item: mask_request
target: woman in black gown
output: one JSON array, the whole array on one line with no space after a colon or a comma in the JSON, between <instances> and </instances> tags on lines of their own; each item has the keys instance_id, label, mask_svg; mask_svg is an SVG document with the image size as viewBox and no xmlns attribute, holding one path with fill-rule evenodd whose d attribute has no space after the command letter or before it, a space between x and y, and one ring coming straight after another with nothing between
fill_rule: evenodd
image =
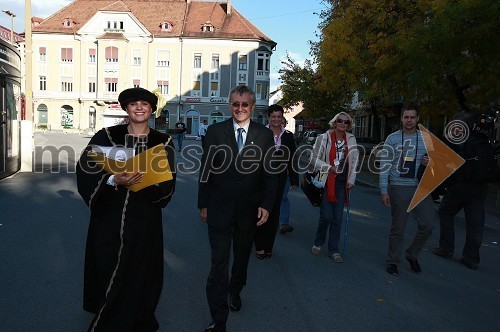
<instances>
[{"instance_id":1,"label":"woman in black gown","mask_svg":"<svg viewBox=\"0 0 500 332\"><path fill-rule=\"evenodd\" d=\"M155 331L160 328L154 314L160 296L163 280L163 251L162 210L171 199L175 186L174 146L170 136L149 128L148 121L159 100L153 93L141 88L132 88L123 91L118 98L122 108L129 114L129 123L101 129L91 140L77 164L77 179L78 191L90 209L90 220L86 248L84 278L84 310L97 314L90 325L89 331ZM174 179L149 186L134 193L128 186L141 182L141 173L124 173L113 175L101 169L88 154L89 150L101 147L129 147L135 151L148 149L161 143L165 144L168 162Z\"/></svg>"}]
</instances>

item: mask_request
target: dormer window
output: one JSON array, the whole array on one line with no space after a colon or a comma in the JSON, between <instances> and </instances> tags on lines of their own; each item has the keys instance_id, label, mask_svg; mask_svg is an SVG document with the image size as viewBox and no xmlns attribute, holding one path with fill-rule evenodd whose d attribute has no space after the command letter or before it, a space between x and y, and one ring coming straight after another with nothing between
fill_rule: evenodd
<instances>
[{"instance_id":1,"label":"dormer window","mask_svg":"<svg viewBox=\"0 0 500 332\"><path fill-rule=\"evenodd\" d=\"M171 32L173 27L171 23L167 21L163 21L160 25L161 31L166 32Z\"/></svg>"},{"instance_id":2,"label":"dormer window","mask_svg":"<svg viewBox=\"0 0 500 332\"><path fill-rule=\"evenodd\" d=\"M71 19L69 18L65 18L67 19L64 19L62 23L64 28L72 28L75 24L75 22Z\"/></svg>"},{"instance_id":3,"label":"dormer window","mask_svg":"<svg viewBox=\"0 0 500 332\"><path fill-rule=\"evenodd\" d=\"M104 30L110 32L123 32L124 30L124 22L122 21L107 21L106 24L106 26Z\"/></svg>"},{"instance_id":4,"label":"dormer window","mask_svg":"<svg viewBox=\"0 0 500 332\"><path fill-rule=\"evenodd\" d=\"M201 25L202 31L203 32L215 32L215 26L209 21L208 21Z\"/></svg>"}]
</instances>

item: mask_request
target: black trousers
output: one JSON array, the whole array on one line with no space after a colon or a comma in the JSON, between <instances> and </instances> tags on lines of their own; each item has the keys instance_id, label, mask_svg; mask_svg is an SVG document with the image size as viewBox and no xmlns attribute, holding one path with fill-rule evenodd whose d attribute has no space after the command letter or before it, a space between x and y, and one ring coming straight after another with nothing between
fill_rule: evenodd
<instances>
[{"instance_id":1,"label":"black trousers","mask_svg":"<svg viewBox=\"0 0 500 332\"><path fill-rule=\"evenodd\" d=\"M249 258L253 243L255 232L255 227L248 229L242 229L236 225L226 228L219 228L208 225L208 231L209 239L212 251L211 262L211 269L207 280L206 289L207 298L212 318L218 326L225 326L229 314L228 299L228 293L239 294L246 283ZM231 277L229 280L229 267L231 244L233 248L233 263L231 271Z\"/></svg>"},{"instance_id":2,"label":"black trousers","mask_svg":"<svg viewBox=\"0 0 500 332\"><path fill-rule=\"evenodd\" d=\"M267 222L257 228L255 234L255 248L258 252L263 250L267 253L272 253L277 231L279 225L280 213L280 208L283 194L286 182L286 176L284 177L280 177L278 186L278 190L276 198L272 209L268 218Z\"/></svg>"},{"instance_id":3,"label":"black trousers","mask_svg":"<svg viewBox=\"0 0 500 332\"><path fill-rule=\"evenodd\" d=\"M438 212L440 223L440 238L439 243L440 247L443 251L453 253L455 246L454 216L463 208L466 222L466 239L462 254L463 259L468 263L473 264L478 264L480 260L479 250L482 243L485 217L484 210L484 204L487 196L488 186L486 183L471 183L462 181L448 187L439 207Z\"/></svg>"}]
</instances>

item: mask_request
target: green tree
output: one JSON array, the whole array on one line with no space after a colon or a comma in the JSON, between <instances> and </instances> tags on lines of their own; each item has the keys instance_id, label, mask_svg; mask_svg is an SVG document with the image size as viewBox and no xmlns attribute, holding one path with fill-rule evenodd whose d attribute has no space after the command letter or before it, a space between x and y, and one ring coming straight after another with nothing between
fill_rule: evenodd
<instances>
[{"instance_id":1,"label":"green tree","mask_svg":"<svg viewBox=\"0 0 500 332\"><path fill-rule=\"evenodd\" d=\"M322 34L319 42L312 47L318 64L316 75L323 78L318 88L322 90L361 92L367 105L377 115L379 107L386 108L393 104L397 96L418 100L427 113L446 114L460 109L468 111L472 108L485 108L490 102L499 100L499 86L497 82L499 65L498 56L499 46L499 3L492 0L457 0L451 1L413 0L359 0L353 1L327 0L332 8L323 12Z\"/></svg>"},{"instance_id":2,"label":"green tree","mask_svg":"<svg viewBox=\"0 0 500 332\"><path fill-rule=\"evenodd\" d=\"M287 55L287 59L282 62L283 68L279 70L281 82L282 80L281 90L283 94L283 98L279 103L285 107L291 107L297 105L302 101L304 110L302 116L309 118L315 118L328 117L334 114L336 110L335 96L331 90L324 91L318 88L321 79L313 68L311 62L306 60L303 68Z\"/></svg>"}]
</instances>

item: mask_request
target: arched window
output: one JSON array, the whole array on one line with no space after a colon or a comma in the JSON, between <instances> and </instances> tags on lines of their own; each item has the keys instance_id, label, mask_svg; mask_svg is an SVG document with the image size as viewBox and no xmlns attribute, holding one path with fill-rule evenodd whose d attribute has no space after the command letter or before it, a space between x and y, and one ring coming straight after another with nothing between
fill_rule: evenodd
<instances>
[{"instance_id":1,"label":"arched window","mask_svg":"<svg viewBox=\"0 0 500 332\"><path fill-rule=\"evenodd\" d=\"M37 107L38 119L38 124L47 124L48 122L48 109L46 105L45 104L41 104Z\"/></svg>"},{"instance_id":2,"label":"arched window","mask_svg":"<svg viewBox=\"0 0 500 332\"><path fill-rule=\"evenodd\" d=\"M63 105L60 110L61 116L61 126L64 127L73 127L73 109L71 106L67 105Z\"/></svg>"}]
</instances>

